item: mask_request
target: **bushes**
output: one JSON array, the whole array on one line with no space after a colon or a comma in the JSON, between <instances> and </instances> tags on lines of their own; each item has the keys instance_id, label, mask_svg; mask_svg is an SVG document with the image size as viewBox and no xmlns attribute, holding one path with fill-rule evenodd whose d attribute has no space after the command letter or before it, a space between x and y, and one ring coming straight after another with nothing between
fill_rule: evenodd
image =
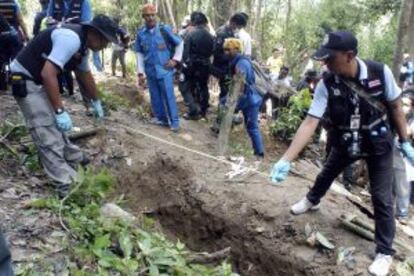
<instances>
[{"instance_id":1,"label":"bushes","mask_svg":"<svg viewBox=\"0 0 414 276\"><path fill-rule=\"evenodd\" d=\"M312 98L310 91L307 88L300 91L295 95L290 97L287 107L278 108L277 111L278 116L276 120L272 124L270 128L271 134L283 140L291 140L299 127L305 115L311 104Z\"/></svg>"}]
</instances>

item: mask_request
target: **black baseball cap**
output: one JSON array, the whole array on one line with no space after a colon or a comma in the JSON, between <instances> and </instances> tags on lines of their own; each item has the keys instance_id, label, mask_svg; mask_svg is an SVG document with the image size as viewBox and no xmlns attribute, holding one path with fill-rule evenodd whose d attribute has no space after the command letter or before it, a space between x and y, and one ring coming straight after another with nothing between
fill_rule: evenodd
<instances>
[{"instance_id":1,"label":"black baseball cap","mask_svg":"<svg viewBox=\"0 0 414 276\"><path fill-rule=\"evenodd\" d=\"M93 28L99 32L102 35L109 41L114 43L118 43L118 39L117 34L119 28L115 21L108 17L108 16L101 14L95 16L91 22L82 23L82 25L88 26Z\"/></svg>"},{"instance_id":2,"label":"black baseball cap","mask_svg":"<svg viewBox=\"0 0 414 276\"><path fill-rule=\"evenodd\" d=\"M355 54L357 54L358 41L352 33L348 31L334 31L336 32L331 32L326 35L324 40L321 46L312 56L313 59L318 60L324 60L330 57L334 56L336 51L354 51Z\"/></svg>"}]
</instances>

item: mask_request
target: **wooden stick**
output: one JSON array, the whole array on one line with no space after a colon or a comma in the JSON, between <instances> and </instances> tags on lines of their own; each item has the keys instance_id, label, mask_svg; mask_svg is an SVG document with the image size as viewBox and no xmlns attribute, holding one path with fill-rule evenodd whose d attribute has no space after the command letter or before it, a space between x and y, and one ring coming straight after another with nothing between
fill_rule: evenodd
<instances>
[{"instance_id":1,"label":"wooden stick","mask_svg":"<svg viewBox=\"0 0 414 276\"><path fill-rule=\"evenodd\" d=\"M102 130L103 130L103 128L97 127L95 128L93 128L78 132L73 132L68 135L68 137L71 141L75 141L80 139L95 135L97 133Z\"/></svg>"},{"instance_id":2,"label":"wooden stick","mask_svg":"<svg viewBox=\"0 0 414 276\"><path fill-rule=\"evenodd\" d=\"M231 247L228 247L221 250L211 253L206 252L196 253L190 256L189 257L189 262L192 263L204 264L213 263L219 261L220 261L229 257L231 252Z\"/></svg>"},{"instance_id":3,"label":"wooden stick","mask_svg":"<svg viewBox=\"0 0 414 276\"><path fill-rule=\"evenodd\" d=\"M244 78L242 74L237 74L233 76L232 84L230 88L228 97L227 102L228 107L225 114L221 119L219 135L218 140L218 152L219 156L225 156L228 146L228 142L233 120L233 117L236 107L239 96L242 94L244 86Z\"/></svg>"}]
</instances>

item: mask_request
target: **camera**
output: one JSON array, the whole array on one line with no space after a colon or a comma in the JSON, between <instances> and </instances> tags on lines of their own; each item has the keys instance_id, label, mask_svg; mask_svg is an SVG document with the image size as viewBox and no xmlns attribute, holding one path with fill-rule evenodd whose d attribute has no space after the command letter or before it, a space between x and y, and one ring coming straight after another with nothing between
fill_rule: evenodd
<instances>
[{"instance_id":1,"label":"camera","mask_svg":"<svg viewBox=\"0 0 414 276\"><path fill-rule=\"evenodd\" d=\"M343 133L343 139L347 146L347 152L349 157L352 158L357 158L361 156L360 140L360 136L358 131L355 130L355 131L345 133L344 135Z\"/></svg>"}]
</instances>

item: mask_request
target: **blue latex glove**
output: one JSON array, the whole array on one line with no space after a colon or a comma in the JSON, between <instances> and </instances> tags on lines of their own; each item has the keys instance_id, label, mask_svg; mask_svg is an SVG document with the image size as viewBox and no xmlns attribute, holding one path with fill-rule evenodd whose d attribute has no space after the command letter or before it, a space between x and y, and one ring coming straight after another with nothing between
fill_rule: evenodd
<instances>
[{"instance_id":1,"label":"blue latex glove","mask_svg":"<svg viewBox=\"0 0 414 276\"><path fill-rule=\"evenodd\" d=\"M283 159L281 159L276 163L274 164L270 174L270 178L273 183L280 182L286 179L290 169L290 162Z\"/></svg>"},{"instance_id":2,"label":"blue latex glove","mask_svg":"<svg viewBox=\"0 0 414 276\"><path fill-rule=\"evenodd\" d=\"M414 149L411 144L410 142L406 141L402 143L401 142L400 149L401 153L402 151L403 156L407 158L410 162L410 163L414 165Z\"/></svg>"},{"instance_id":3,"label":"blue latex glove","mask_svg":"<svg viewBox=\"0 0 414 276\"><path fill-rule=\"evenodd\" d=\"M104 114L101 102L100 100L93 100L92 102L92 106L94 110L94 114L96 118L100 119L104 117Z\"/></svg>"},{"instance_id":4,"label":"blue latex glove","mask_svg":"<svg viewBox=\"0 0 414 276\"><path fill-rule=\"evenodd\" d=\"M69 131L72 129L73 125L72 126L72 121L69 115L65 110L63 113L55 115L57 126L60 131L65 132Z\"/></svg>"}]
</instances>

